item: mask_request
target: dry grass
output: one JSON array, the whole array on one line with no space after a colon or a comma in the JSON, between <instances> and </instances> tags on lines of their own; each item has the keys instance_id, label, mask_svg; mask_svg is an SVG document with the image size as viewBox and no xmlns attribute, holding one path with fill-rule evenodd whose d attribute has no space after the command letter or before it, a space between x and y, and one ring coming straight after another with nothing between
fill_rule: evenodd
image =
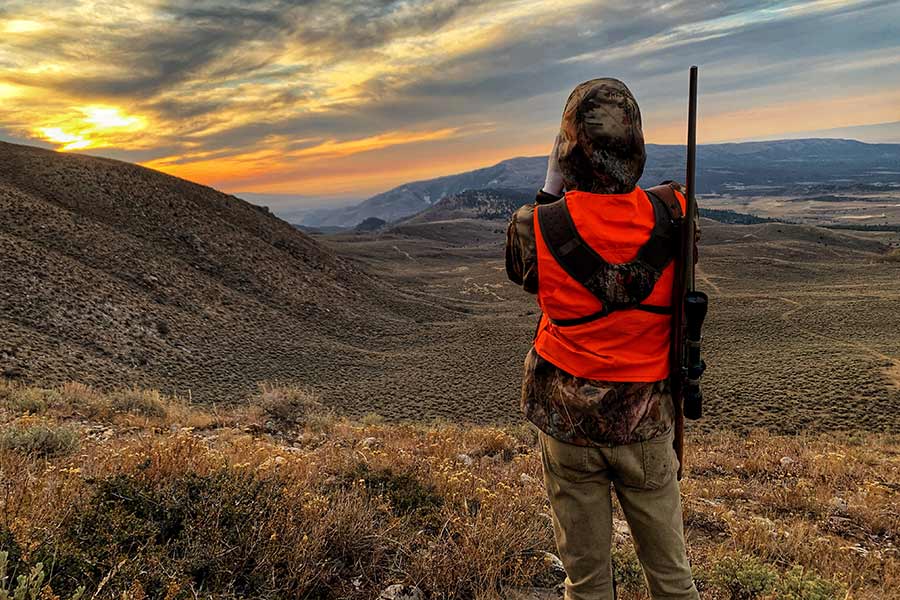
<instances>
[{"instance_id":1,"label":"dry grass","mask_svg":"<svg viewBox=\"0 0 900 600\"><path fill-rule=\"evenodd\" d=\"M46 391L0 383L0 412L5 429L29 423L77 431L81 447L68 453L42 453L11 445L0 450L0 544L21 572L42 561L54 592L67 597L81 585L98 598L260 597L373 598L389 583L413 583L431 598L501 598L508 589L536 584L547 572L542 552L554 550L534 436L528 428L466 428L450 425L403 425L315 418L316 401L298 390L267 388L262 391L279 407L298 397L302 417L274 420L270 410L253 407L208 411L148 392L105 395L75 384ZM704 598L845 598L893 598L900 587L900 513L900 442L880 436L791 438L759 433L748 437L706 435L690 440L689 468L684 484L686 519L691 555ZM621 598L645 598L630 542L619 540L614 554Z\"/></svg>"}]
</instances>

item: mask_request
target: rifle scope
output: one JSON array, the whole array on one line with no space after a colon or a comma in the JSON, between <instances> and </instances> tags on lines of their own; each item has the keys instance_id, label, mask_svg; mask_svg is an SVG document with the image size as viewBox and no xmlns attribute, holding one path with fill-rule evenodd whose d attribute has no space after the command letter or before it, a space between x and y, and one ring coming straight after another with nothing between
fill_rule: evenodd
<instances>
[{"instance_id":1,"label":"rifle scope","mask_svg":"<svg viewBox=\"0 0 900 600\"><path fill-rule=\"evenodd\" d=\"M708 311L708 298L705 293L698 291L689 291L685 297L686 343L686 356L685 367L686 373L684 389L684 414L687 419L696 420L702 417L702 392L700 388L700 379L706 367L705 363L701 357L702 326Z\"/></svg>"}]
</instances>

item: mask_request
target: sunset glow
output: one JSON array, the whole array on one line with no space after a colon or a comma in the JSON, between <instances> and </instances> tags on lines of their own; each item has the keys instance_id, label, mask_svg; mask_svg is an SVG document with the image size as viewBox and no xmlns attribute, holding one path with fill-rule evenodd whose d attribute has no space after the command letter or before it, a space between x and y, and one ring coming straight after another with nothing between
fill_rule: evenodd
<instances>
[{"instance_id":1,"label":"sunset glow","mask_svg":"<svg viewBox=\"0 0 900 600\"><path fill-rule=\"evenodd\" d=\"M0 9L0 139L120 158L235 192L366 196L414 178L432 177L484 166L511 156L544 154L549 150L568 91L581 80L614 75L629 84L641 104L648 142L681 143L684 137L684 100L687 65L701 66L700 142L788 136L794 132L900 123L900 44L891 24L900 20L898 4L872 0L729 3L557 0L537 3L520 0L407 0L343 2L316 0L309 2L212 0L202 3L77 0L62 5L45 0L9 0Z\"/></svg>"},{"instance_id":2,"label":"sunset glow","mask_svg":"<svg viewBox=\"0 0 900 600\"><path fill-rule=\"evenodd\" d=\"M125 147L138 145L131 139L147 127L146 119L139 116L123 114L119 108L108 106L89 106L72 109L61 117L48 119L54 126L39 126L33 130L36 137L55 144L57 150L66 151L94 148L113 147L119 145Z\"/></svg>"}]
</instances>

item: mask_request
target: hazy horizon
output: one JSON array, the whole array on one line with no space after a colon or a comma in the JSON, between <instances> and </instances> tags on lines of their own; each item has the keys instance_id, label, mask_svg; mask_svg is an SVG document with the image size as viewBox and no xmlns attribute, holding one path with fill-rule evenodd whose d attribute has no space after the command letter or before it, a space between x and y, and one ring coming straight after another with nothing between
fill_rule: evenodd
<instances>
[{"instance_id":1,"label":"hazy horizon","mask_svg":"<svg viewBox=\"0 0 900 600\"><path fill-rule=\"evenodd\" d=\"M877 142L900 140L900 45L893 25L900 17L900 4L883 0L701 3L605 2L562 0L541 3L491 0L313 2L212 0L184 5L158 0L131 0L112 6L92 0L68 2L11 0L0 9L0 138L136 162L233 193L359 200L406 182L470 170L513 157L547 154L567 94L576 83L596 76L615 76L629 84L641 104L647 142L678 143L683 139L687 66L700 65L700 142L803 137L850 137Z\"/></svg>"}]
</instances>

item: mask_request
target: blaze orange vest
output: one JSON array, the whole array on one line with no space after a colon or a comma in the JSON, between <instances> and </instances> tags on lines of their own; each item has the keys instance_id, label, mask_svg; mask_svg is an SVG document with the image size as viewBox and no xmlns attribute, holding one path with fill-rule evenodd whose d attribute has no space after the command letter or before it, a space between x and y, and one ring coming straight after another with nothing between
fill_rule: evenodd
<instances>
[{"instance_id":1,"label":"blaze orange vest","mask_svg":"<svg viewBox=\"0 0 900 600\"><path fill-rule=\"evenodd\" d=\"M543 313L534 342L537 353L556 366L578 377L603 381L626 382L654 382L668 378L670 370L671 307L675 269L674 261L668 261L647 297L639 300L641 307L627 307L604 314L609 308L593 293L571 276L555 257L541 230L539 215L544 206L537 206L534 216L538 269L538 301ZM565 201L573 226L588 247L608 263L615 265L635 260L641 248L647 244L657 222L657 214L646 192L637 187L631 193L603 195L574 191L566 193ZM675 191L683 215L686 199Z\"/></svg>"}]
</instances>

